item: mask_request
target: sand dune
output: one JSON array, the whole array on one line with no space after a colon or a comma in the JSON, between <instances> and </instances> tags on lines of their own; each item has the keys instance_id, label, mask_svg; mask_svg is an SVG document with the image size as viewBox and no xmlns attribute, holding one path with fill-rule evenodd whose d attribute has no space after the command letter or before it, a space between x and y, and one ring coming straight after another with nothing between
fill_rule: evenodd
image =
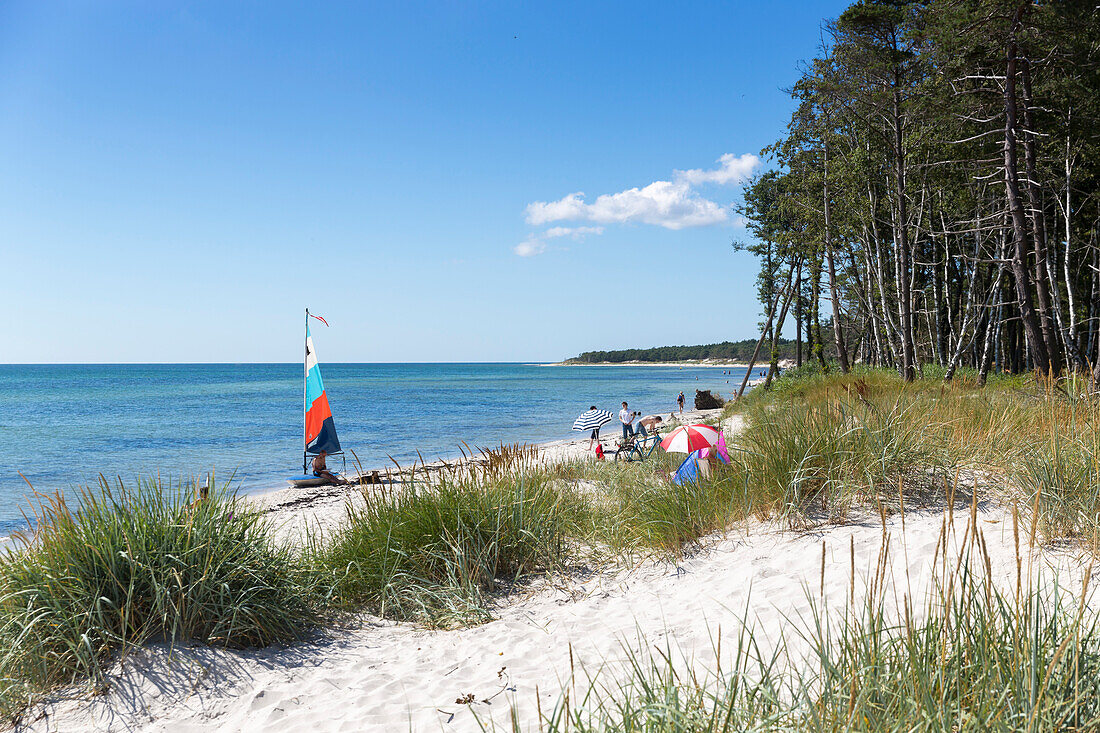
<instances>
[{"instance_id":1,"label":"sand dune","mask_svg":"<svg viewBox=\"0 0 1100 733\"><path fill-rule=\"evenodd\" d=\"M795 533L763 523L711 539L708 546L678 564L648 562L637 568L573 573L570 577L539 580L498 608L499 619L478 627L452 631L430 631L364 616L355 627L334 631L295 647L233 653L205 648L154 648L133 653L105 696L50 704L28 731L118 730L131 731L267 730L356 731L366 730L479 731L478 720L505 726L514 705L525 728L535 729L539 709L550 711L575 670L606 666L615 675L627 649L666 644L702 665L713 667L718 630L728 639L740 629L742 617L753 619L759 631L772 637L809 613L811 597L821 597L821 547L825 546L824 602L837 607L850 591L850 542L854 542L859 597L882 544L883 527L870 519L865 523L829 527L817 532ZM943 511L909 512L902 532L900 516L886 522L893 549L889 559L890 575L919 602L931 576L934 551L944 519ZM1015 559L1010 516L996 506L983 506L976 515L988 543L993 575L1006 585L1015 581ZM1066 587L1080 587L1084 566L1072 553L1043 551L1034 559L1048 578L1055 572ZM955 515L956 533L961 535L968 516L964 509ZM473 704L455 702L472 694Z\"/></svg>"}]
</instances>

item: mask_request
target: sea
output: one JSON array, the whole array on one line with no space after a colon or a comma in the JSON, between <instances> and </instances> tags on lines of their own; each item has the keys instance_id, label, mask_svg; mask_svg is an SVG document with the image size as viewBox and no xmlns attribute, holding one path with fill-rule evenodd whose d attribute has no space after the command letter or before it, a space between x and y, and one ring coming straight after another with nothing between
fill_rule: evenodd
<instances>
[{"instance_id":1,"label":"sea","mask_svg":"<svg viewBox=\"0 0 1100 733\"><path fill-rule=\"evenodd\" d=\"M176 479L214 474L217 482L227 481L244 494L286 487L286 477L302 474L303 365L291 364L0 365L0 536L23 527L33 492L72 491L103 477L129 482L142 475ZM483 447L577 437L570 429L576 416L593 405L616 412L624 399L643 414L667 414L676 409L676 396L682 389L690 409L696 389L710 389L728 398L736 391L745 372L740 368L671 366L562 366L516 363L320 364L342 448L354 451L365 469L459 456L463 445ZM604 428L604 436L620 432L617 420Z\"/></svg>"}]
</instances>

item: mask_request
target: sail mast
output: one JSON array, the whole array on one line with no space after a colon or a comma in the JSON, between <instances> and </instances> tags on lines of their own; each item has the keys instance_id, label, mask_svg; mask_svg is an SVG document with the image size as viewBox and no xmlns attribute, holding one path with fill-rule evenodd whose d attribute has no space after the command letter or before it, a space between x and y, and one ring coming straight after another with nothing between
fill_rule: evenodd
<instances>
[{"instance_id":1,"label":"sail mast","mask_svg":"<svg viewBox=\"0 0 1100 733\"><path fill-rule=\"evenodd\" d=\"M309 316L308 307L305 310L305 318L304 349L305 353L303 363L304 368L303 387L303 473L306 472L308 462L306 449L308 448L308 440L307 417L308 412L307 393L308 367L308 320Z\"/></svg>"},{"instance_id":2,"label":"sail mast","mask_svg":"<svg viewBox=\"0 0 1100 733\"><path fill-rule=\"evenodd\" d=\"M340 452L340 446L310 331L308 318L312 318L328 325L323 318L310 313L307 308L305 330L306 336L304 374L304 450L303 467L308 466L308 455L325 452L331 455Z\"/></svg>"}]
</instances>

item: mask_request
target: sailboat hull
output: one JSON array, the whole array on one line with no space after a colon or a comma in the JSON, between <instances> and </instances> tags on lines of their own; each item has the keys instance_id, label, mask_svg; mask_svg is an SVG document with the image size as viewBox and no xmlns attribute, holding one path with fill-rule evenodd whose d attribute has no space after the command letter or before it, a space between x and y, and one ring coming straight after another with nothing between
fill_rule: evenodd
<instances>
[{"instance_id":1,"label":"sailboat hull","mask_svg":"<svg viewBox=\"0 0 1100 733\"><path fill-rule=\"evenodd\" d=\"M287 482L294 487L311 487L324 485L328 483L324 478L307 475L300 476L287 478Z\"/></svg>"}]
</instances>

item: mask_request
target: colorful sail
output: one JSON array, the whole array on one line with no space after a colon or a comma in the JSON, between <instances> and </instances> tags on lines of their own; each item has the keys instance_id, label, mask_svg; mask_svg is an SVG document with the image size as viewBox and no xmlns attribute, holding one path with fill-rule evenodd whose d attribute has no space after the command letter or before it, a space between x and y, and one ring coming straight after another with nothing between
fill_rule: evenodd
<instances>
[{"instance_id":1,"label":"colorful sail","mask_svg":"<svg viewBox=\"0 0 1100 733\"><path fill-rule=\"evenodd\" d=\"M305 449L307 454L317 454L323 451L334 453L341 450L327 396L316 357L308 323L306 324L305 389Z\"/></svg>"}]
</instances>

